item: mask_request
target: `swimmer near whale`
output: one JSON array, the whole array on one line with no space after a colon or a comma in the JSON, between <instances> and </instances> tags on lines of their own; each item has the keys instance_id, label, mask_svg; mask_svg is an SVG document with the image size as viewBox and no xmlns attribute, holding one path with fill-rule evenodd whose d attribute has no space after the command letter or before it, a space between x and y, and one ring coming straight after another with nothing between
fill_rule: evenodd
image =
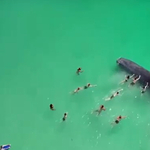
<instances>
[{"instance_id":1,"label":"swimmer near whale","mask_svg":"<svg viewBox=\"0 0 150 150\"><path fill-rule=\"evenodd\" d=\"M139 81L144 84L150 84L150 72L144 68L132 61L124 58L120 58L116 61L119 66L131 74L133 74L137 76L141 76L140 77Z\"/></svg>"}]
</instances>

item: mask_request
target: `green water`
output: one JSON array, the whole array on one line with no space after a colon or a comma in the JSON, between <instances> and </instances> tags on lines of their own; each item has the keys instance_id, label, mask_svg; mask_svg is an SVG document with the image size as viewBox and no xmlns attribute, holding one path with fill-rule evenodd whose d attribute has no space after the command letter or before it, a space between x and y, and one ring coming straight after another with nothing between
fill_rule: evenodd
<instances>
[{"instance_id":1,"label":"green water","mask_svg":"<svg viewBox=\"0 0 150 150\"><path fill-rule=\"evenodd\" d=\"M150 70L150 66L149 62L150 58L150 45L149 41L150 37L150 1L146 0L96 0L92 1L88 0L64 1L57 0L53 1L39 0L14 1L8 0L7 1L1 0L0 3L0 107L0 118L1 122L0 127L0 144L12 144L12 150L33 150L50 149L59 150L63 149L70 150L96 150L103 149L108 150L112 149L119 150L149 150L150 148L150 107L149 92L141 97L139 85L128 89L128 85L119 86L118 83L124 79L125 72L120 72L115 60L121 56L132 60ZM92 84L97 84L97 87L84 90L75 95L69 95L70 92L80 86L86 85L89 81ZM110 94L119 88L124 88L122 94L111 101L106 102L102 99ZM126 119L121 121L114 129L110 124L118 115L128 116ZM90 113L97 108L103 103L107 110L99 116ZM79 76L75 74L77 67L82 67L85 72ZM56 109L55 113L49 110L49 103L53 103ZM68 112L68 117L66 122L61 122L64 112Z\"/></svg>"}]
</instances>

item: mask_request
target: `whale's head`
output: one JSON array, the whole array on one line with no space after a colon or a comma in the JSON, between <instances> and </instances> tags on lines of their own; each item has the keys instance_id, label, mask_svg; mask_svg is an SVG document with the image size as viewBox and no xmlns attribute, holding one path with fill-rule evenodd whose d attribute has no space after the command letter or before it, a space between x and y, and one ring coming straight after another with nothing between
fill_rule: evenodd
<instances>
[{"instance_id":1,"label":"whale's head","mask_svg":"<svg viewBox=\"0 0 150 150\"><path fill-rule=\"evenodd\" d=\"M123 58L120 58L116 60L117 65L118 64L122 64L124 60Z\"/></svg>"}]
</instances>

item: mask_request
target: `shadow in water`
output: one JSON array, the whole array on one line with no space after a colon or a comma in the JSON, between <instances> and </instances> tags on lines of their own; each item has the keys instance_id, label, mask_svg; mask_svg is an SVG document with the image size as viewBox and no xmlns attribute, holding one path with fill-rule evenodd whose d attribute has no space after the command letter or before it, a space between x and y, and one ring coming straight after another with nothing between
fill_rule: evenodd
<instances>
[{"instance_id":1,"label":"shadow in water","mask_svg":"<svg viewBox=\"0 0 150 150\"><path fill-rule=\"evenodd\" d=\"M109 128L108 133L109 135L116 134L120 131L121 127L118 125L117 124L113 125L110 124L110 130Z\"/></svg>"}]
</instances>

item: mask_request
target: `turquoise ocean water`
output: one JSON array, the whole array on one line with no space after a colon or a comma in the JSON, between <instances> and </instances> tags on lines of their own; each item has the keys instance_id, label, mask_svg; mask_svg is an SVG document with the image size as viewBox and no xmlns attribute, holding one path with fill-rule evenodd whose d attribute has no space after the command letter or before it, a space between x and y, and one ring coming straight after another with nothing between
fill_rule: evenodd
<instances>
[{"instance_id":1,"label":"turquoise ocean water","mask_svg":"<svg viewBox=\"0 0 150 150\"><path fill-rule=\"evenodd\" d=\"M57 0L53 1L49 0L25 0L27 1L19 0L8 1L0 0L0 107L0 145L5 144L12 144L12 150L36 150L47 149L59 150L63 149L70 150L97 150L102 149L109 150L113 149L118 150L129 150L133 149L138 150L150 150L150 95L147 91L142 97L140 94L140 85L129 88L127 84L121 86L117 84L124 79L125 73L117 69L116 59L122 56L132 60L150 70L150 0L94 0L93 1L87 0L66 1ZM92 88L82 91L75 95L70 95L70 92L80 86L86 85L88 83L97 84L97 87ZM120 88L124 88L122 94L111 101L105 102L103 98L111 95L111 93ZM128 116L116 126L112 129L111 122L119 115ZM101 113L101 115L91 114L92 111L98 108L101 103L105 105L106 111ZM81 67L85 72L78 76L75 74L77 67ZM68 112L68 117L65 122L61 122L64 112ZM56 111L50 111L49 106L50 103L54 104Z\"/></svg>"}]
</instances>

